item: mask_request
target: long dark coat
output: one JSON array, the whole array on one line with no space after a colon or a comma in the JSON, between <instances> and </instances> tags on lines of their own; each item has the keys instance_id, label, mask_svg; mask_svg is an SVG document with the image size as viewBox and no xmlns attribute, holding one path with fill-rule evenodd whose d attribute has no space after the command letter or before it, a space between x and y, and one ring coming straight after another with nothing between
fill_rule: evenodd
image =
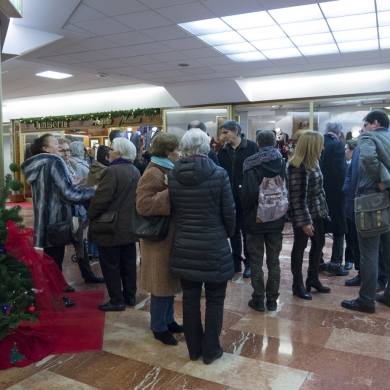
<instances>
[{"instance_id":1,"label":"long dark coat","mask_svg":"<svg viewBox=\"0 0 390 390\"><path fill-rule=\"evenodd\" d=\"M329 214L331 221L324 220L324 228L326 233L343 234L347 233L346 210L346 204L345 197L342 191L347 171L347 167L345 153L345 148L343 142L333 139L330 135L326 134L324 136L324 149L322 152L320 162L320 166L323 176L323 185L326 197L326 202L329 210Z\"/></svg>"}]
</instances>

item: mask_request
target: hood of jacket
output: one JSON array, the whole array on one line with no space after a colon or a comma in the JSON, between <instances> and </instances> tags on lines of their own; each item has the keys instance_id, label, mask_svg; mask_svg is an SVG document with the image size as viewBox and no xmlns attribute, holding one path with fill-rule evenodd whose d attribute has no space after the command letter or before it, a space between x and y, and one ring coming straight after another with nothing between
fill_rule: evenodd
<instances>
[{"instance_id":1,"label":"hood of jacket","mask_svg":"<svg viewBox=\"0 0 390 390\"><path fill-rule=\"evenodd\" d=\"M42 170L47 164L51 164L55 161L58 160L62 161L65 166L65 164L61 157L48 153L42 153L28 159L22 164L21 168L28 184L32 185L40 174ZM67 167L65 170L67 171Z\"/></svg>"},{"instance_id":2,"label":"hood of jacket","mask_svg":"<svg viewBox=\"0 0 390 390\"><path fill-rule=\"evenodd\" d=\"M187 186L194 186L198 185L207 179L216 170L217 166L211 159L207 158L192 157L190 158L183 158L177 161L172 171L172 173L176 180L181 184Z\"/></svg>"},{"instance_id":3,"label":"hood of jacket","mask_svg":"<svg viewBox=\"0 0 390 390\"><path fill-rule=\"evenodd\" d=\"M108 167L106 166L101 164L100 162L96 161L89 167L89 172L93 175L94 175L104 169Z\"/></svg>"}]
</instances>

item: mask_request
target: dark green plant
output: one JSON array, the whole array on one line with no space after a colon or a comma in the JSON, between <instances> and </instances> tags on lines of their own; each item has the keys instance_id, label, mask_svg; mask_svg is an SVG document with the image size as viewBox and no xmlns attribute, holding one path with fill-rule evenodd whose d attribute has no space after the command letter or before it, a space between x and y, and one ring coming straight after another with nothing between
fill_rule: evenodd
<instances>
[{"instance_id":1,"label":"dark green plant","mask_svg":"<svg viewBox=\"0 0 390 390\"><path fill-rule=\"evenodd\" d=\"M10 164L9 167L10 171L14 173L18 172L20 168L20 167L16 162L15 164L14 162Z\"/></svg>"},{"instance_id":2,"label":"dark green plant","mask_svg":"<svg viewBox=\"0 0 390 390\"><path fill-rule=\"evenodd\" d=\"M23 186L22 182L16 179L10 182L10 189L13 191L18 192Z\"/></svg>"}]
</instances>

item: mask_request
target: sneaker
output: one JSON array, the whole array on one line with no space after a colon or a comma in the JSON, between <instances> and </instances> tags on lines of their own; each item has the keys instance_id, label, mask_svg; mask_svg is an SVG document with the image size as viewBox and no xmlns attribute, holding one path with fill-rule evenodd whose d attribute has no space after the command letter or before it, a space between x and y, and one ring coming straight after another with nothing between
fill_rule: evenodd
<instances>
[{"instance_id":1,"label":"sneaker","mask_svg":"<svg viewBox=\"0 0 390 390\"><path fill-rule=\"evenodd\" d=\"M257 311L258 311L262 312L265 311L264 301L255 302L253 299L250 299L248 303L248 306Z\"/></svg>"},{"instance_id":2,"label":"sneaker","mask_svg":"<svg viewBox=\"0 0 390 390\"><path fill-rule=\"evenodd\" d=\"M249 265L247 265L246 264L245 269L243 273L243 278L250 278L251 274L251 269Z\"/></svg>"}]
</instances>

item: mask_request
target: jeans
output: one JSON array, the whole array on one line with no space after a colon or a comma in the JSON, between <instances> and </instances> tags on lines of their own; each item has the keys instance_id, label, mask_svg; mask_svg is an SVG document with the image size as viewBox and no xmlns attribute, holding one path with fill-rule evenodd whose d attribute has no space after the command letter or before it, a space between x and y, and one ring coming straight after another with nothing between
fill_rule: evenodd
<instances>
[{"instance_id":1,"label":"jeans","mask_svg":"<svg viewBox=\"0 0 390 390\"><path fill-rule=\"evenodd\" d=\"M344 238L344 234L333 234L333 241L331 258L330 262L335 263L342 264L343 252Z\"/></svg>"},{"instance_id":2,"label":"jeans","mask_svg":"<svg viewBox=\"0 0 390 390\"><path fill-rule=\"evenodd\" d=\"M243 209L239 200L235 200L236 210L236 215L235 228L234 235L230 239L230 241L235 269L237 270L241 268L241 261L243 261L245 266L249 266L249 260L250 256L247 249L246 231L245 230L243 218ZM242 244L244 247L244 251L245 259L242 258Z\"/></svg>"},{"instance_id":3,"label":"jeans","mask_svg":"<svg viewBox=\"0 0 390 390\"><path fill-rule=\"evenodd\" d=\"M251 282L253 290L252 297L255 302L263 301L265 297L265 293L268 301L276 301L279 295L280 276L281 272L280 268L279 255L282 248L282 243L283 237L281 232L276 233L252 234L247 233L247 243L251 261ZM266 252L266 262L268 270L268 277L266 285L264 287L264 274L263 269L264 245Z\"/></svg>"},{"instance_id":4,"label":"jeans","mask_svg":"<svg viewBox=\"0 0 390 390\"><path fill-rule=\"evenodd\" d=\"M379 247L381 245L387 281L389 280L390 274L390 232L385 233L374 237L364 238L358 232L358 237L361 255L360 262L360 269L361 283L358 300L363 305L369 307L374 307L375 303L374 301L376 293L378 274L378 267Z\"/></svg>"},{"instance_id":5,"label":"jeans","mask_svg":"<svg viewBox=\"0 0 390 390\"><path fill-rule=\"evenodd\" d=\"M103 276L105 280L110 300L113 305L119 305L130 299L135 298L137 288L136 283L136 247L134 243L109 247L104 247L98 246L100 257L100 263ZM123 287L123 293L122 291L121 284Z\"/></svg>"},{"instance_id":6,"label":"jeans","mask_svg":"<svg viewBox=\"0 0 390 390\"><path fill-rule=\"evenodd\" d=\"M174 322L174 296L163 297L159 297L152 294L151 297L150 311L151 319L150 329L154 332L163 332L169 329L168 328L167 325Z\"/></svg>"},{"instance_id":7,"label":"jeans","mask_svg":"<svg viewBox=\"0 0 390 390\"><path fill-rule=\"evenodd\" d=\"M45 247L44 249L44 253L45 253L51 257L57 265L61 271L62 273L62 267L65 251L65 246L61 246L57 247Z\"/></svg>"},{"instance_id":8,"label":"jeans","mask_svg":"<svg viewBox=\"0 0 390 390\"><path fill-rule=\"evenodd\" d=\"M202 354L205 359L213 359L220 349L219 337L222 329L224 300L225 300L227 281L220 283L204 283L206 298L205 325L204 332L202 325L200 307L200 298L203 283L180 279L183 292L183 322L185 338L190 356L198 356Z\"/></svg>"},{"instance_id":9,"label":"jeans","mask_svg":"<svg viewBox=\"0 0 390 390\"><path fill-rule=\"evenodd\" d=\"M349 262L354 263L355 270L360 271L360 252L355 221L351 219L347 218L347 224L348 232L345 236L346 245L345 252L345 262Z\"/></svg>"},{"instance_id":10,"label":"jeans","mask_svg":"<svg viewBox=\"0 0 390 390\"><path fill-rule=\"evenodd\" d=\"M322 250L325 244L325 238L323 224L321 218L311 220L314 228L314 235L310 236L306 235L301 227L292 229L294 230L294 241L291 256L291 268L293 276L297 280L302 278L302 271L303 255L308 243L309 237L311 241L311 246L309 254L309 266L308 270L314 273L318 273L318 268L322 254Z\"/></svg>"}]
</instances>

